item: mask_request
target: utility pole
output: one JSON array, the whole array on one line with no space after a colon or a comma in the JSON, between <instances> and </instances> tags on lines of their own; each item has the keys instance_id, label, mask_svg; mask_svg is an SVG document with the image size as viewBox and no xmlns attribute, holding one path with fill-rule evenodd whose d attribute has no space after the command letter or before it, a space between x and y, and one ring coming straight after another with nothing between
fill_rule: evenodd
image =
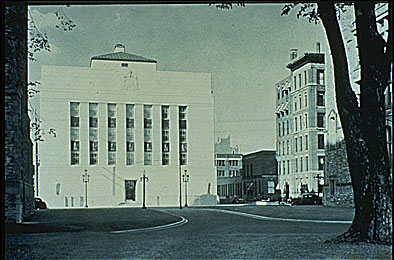
<instances>
[{"instance_id":1,"label":"utility pole","mask_svg":"<svg viewBox=\"0 0 394 260\"><path fill-rule=\"evenodd\" d=\"M145 182L148 181L148 177L146 177L145 172L145 171L144 169L143 176L142 175L141 179L143 182L143 204L142 208L145 209L146 209L145 202Z\"/></svg>"},{"instance_id":2,"label":"utility pole","mask_svg":"<svg viewBox=\"0 0 394 260\"><path fill-rule=\"evenodd\" d=\"M179 206L181 210L182 208L182 195L181 197L182 189L182 185L181 168L181 144L179 141Z\"/></svg>"},{"instance_id":3,"label":"utility pole","mask_svg":"<svg viewBox=\"0 0 394 260\"><path fill-rule=\"evenodd\" d=\"M82 174L83 180L83 181L85 184L85 207L88 208L88 189L89 175L87 173L87 169L85 169L84 172L83 176Z\"/></svg>"},{"instance_id":4,"label":"utility pole","mask_svg":"<svg viewBox=\"0 0 394 260\"><path fill-rule=\"evenodd\" d=\"M36 168L35 166L36 175L35 173L36 183L36 197L39 197L38 175L39 171L38 170L39 166L39 162L38 147L38 141L36 137L35 142L35 155L36 159L35 162Z\"/></svg>"},{"instance_id":5,"label":"utility pole","mask_svg":"<svg viewBox=\"0 0 394 260\"><path fill-rule=\"evenodd\" d=\"M187 171L185 168L183 176L183 180L185 183L185 207L188 207L187 198L187 184L189 181L189 174L188 176Z\"/></svg>"}]
</instances>

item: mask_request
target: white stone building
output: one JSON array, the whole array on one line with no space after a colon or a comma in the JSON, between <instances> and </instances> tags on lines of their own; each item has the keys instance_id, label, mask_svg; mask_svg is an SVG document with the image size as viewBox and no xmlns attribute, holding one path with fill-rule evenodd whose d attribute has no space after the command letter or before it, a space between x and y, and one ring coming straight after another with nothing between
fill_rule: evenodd
<instances>
[{"instance_id":1,"label":"white stone building","mask_svg":"<svg viewBox=\"0 0 394 260\"><path fill-rule=\"evenodd\" d=\"M214 145L213 98L211 92L211 75L207 73L156 71L156 61L127 53L123 45L117 44L113 53L92 57L89 67L43 66L39 98L42 129L55 129L56 138L47 138L40 145L39 158L40 162L39 177L40 196L47 202L50 208L86 207L86 202L89 207L108 207L122 205L141 206L143 200L142 177L144 172L148 178L146 185L146 206L178 206L185 203L185 187L181 177L186 170L190 177L187 189L188 205L215 204L217 200L203 201L208 196L200 196L209 193L216 195L216 173L214 165ZM86 172L89 176L87 197L82 175Z\"/></svg>"},{"instance_id":2,"label":"white stone building","mask_svg":"<svg viewBox=\"0 0 394 260\"><path fill-rule=\"evenodd\" d=\"M326 138L325 134L326 124L326 87L327 81L326 77L325 54L320 52L320 43L317 43L315 53L305 53L297 58L297 50L291 50L290 61L286 66L290 71L290 75L276 84L277 101L276 118L276 130L278 171L279 187L281 191L283 199L299 196L303 192L322 192L325 157L325 146Z\"/></svg>"}]
</instances>

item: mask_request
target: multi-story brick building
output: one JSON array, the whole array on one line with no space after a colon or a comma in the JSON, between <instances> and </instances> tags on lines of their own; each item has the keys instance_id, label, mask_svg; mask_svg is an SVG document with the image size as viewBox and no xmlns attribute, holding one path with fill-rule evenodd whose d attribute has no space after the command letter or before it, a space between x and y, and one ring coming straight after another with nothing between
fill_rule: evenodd
<instances>
[{"instance_id":1,"label":"multi-story brick building","mask_svg":"<svg viewBox=\"0 0 394 260\"><path fill-rule=\"evenodd\" d=\"M290 62L286 66L290 71L290 75L276 84L277 101L276 118L277 162L278 160L279 187L282 193L282 198L286 199L297 196L303 192L320 192L322 188L324 171L325 153L325 132L326 122L325 93L326 89L325 66L325 57L323 53L320 53L320 43L317 43L315 53L307 53L297 58L297 50L293 49L290 54Z\"/></svg>"},{"instance_id":2,"label":"multi-story brick building","mask_svg":"<svg viewBox=\"0 0 394 260\"><path fill-rule=\"evenodd\" d=\"M5 222L14 222L18 223L22 222L24 218L34 214L34 195L33 176L34 172L32 152L32 143L30 137L30 120L28 116L27 101L27 73L26 69L27 63L26 39L27 21L27 9L25 3L19 3L14 2L11 9L9 4L4 8L5 20L5 30L4 65L5 69L4 88L5 99L4 114L5 165L4 172L4 210Z\"/></svg>"},{"instance_id":3,"label":"multi-story brick building","mask_svg":"<svg viewBox=\"0 0 394 260\"><path fill-rule=\"evenodd\" d=\"M188 205L205 203L200 197L208 192L216 196L216 177L214 163L213 98L211 92L211 77L209 73L170 72L156 70L156 61L125 52L124 45L117 45L113 53L93 57L89 67L42 66L42 83L39 94L40 110L43 127L56 129L57 137L48 139L40 145L40 169L39 180L41 197L47 201L49 207L84 207L86 203L90 207L113 206L124 204L140 206L143 200L142 181L141 177L144 173L149 178L146 184L146 206L177 206L183 199L184 184L181 176L186 170L190 177L188 184ZM88 191L86 196L82 174L89 174Z\"/></svg>"},{"instance_id":4,"label":"multi-story brick building","mask_svg":"<svg viewBox=\"0 0 394 260\"><path fill-rule=\"evenodd\" d=\"M279 198L276 188L277 188L278 180L276 153L274 150L260 150L252 153L244 154L242 160L242 197L248 200L263 199L278 200Z\"/></svg>"}]
</instances>

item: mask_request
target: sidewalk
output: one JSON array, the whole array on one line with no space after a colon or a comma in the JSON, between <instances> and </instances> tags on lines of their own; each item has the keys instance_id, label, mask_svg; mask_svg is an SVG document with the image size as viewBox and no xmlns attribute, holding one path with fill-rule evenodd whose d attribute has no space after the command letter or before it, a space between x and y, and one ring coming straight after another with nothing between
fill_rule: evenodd
<instances>
[{"instance_id":1,"label":"sidewalk","mask_svg":"<svg viewBox=\"0 0 394 260\"><path fill-rule=\"evenodd\" d=\"M352 221L354 214L354 208L328 207L317 205L304 205L290 206L282 205L272 206L266 205L262 206L250 205L244 204L246 205L224 206L212 207L221 210L227 210L251 214L267 217L275 218L292 219L314 220L337 221Z\"/></svg>"},{"instance_id":2,"label":"sidewalk","mask_svg":"<svg viewBox=\"0 0 394 260\"><path fill-rule=\"evenodd\" d=\"M5 234L35 233L60 232L77 232L81 231L102 232L109 232L121 230L139 229L171 224L182 220L181 218L151 209L131 208L108 208L90 209L53 209L36 211L34 215L22 224L5 224Z\"/></svg>"}]
</instances>

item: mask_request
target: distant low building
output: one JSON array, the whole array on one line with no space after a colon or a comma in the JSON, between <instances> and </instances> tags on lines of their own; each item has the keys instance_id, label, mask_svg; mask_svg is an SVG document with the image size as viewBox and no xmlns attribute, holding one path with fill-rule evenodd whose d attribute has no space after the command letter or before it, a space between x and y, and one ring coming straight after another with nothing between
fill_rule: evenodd
<instances>
[{"instance_id":1,"label":"distant low building","mask_svg":"<svg viewBox=\"0 0 394 260\"><path fill-rule=\"evenodd\" d=\"M281 194L277 192L276 189L278 182L278 177L276 155L276 151L272 150L262 150L254 152L243 155L242 162L242 197L248 200L261 199L279 200Z\"/></svg>"},{"instance_id":2,"label":"distant low building","mask_svg":"<svg viewBox=\"0 0 394 260\"><path fill-rule=\"evenodd\" d=\"M219 199L223 200L230 196L242 197L242 178L241 174L242 166L242 154L215 154L215 161L217 176L217 188Z\"/></svg>"}]
</instances>

